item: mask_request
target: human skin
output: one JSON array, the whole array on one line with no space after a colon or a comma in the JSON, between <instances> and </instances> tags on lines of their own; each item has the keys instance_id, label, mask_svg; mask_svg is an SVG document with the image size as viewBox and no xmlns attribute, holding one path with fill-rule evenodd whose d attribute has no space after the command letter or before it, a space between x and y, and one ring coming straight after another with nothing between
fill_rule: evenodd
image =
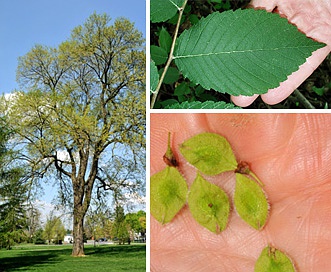
<instances>
[{"instance_id":1,"label":"human skin","mask_svg":"<svg viewBox=\"0 0 331 272\"><path fill-rule=\"evenodd\" d=\"M151 271L173 272L198 271L229 271L233 272L254 271L254 266L263 248L269 244L285 252L292 258L298 271L314 271L325 272L330 271L331 243L331 135L330 131L331 115L325 114L151 114L150 147L150 174L152 175L163 169L165 165L162 158L167 148L167 133L171 131L173 151L179 162L179 169L190 187L196 175L196 169L187 163L179 151L179 146L184 140L202 132L212 132L225 136L232 147L237 160L249 162L253 171L265 185L263 189L267 194L270 205L270 214L265 227L260 231L253 229L239 217L233 206L233 197L235 182L234 173L226 173L211 177L205 176L207 180L221 187L228 194L231 204L231 211L227 228L219 234L215 234L201 226L194 220L186 204L170 223L162 225L151 216L150 224L151 248Z\"/></svg>"},{"instance_id":2,"label":"human skin","mask_svg":"<svg viewBox=\"0 0 331 272\"><path fill-rule=\"evenodd\" d=\"M268 93L261 95L262 100L266 103L271 105L279 103L285 99L300 85L309 77L331 51L331 0L253 0L250 4L251 7L259 9L265 9L270 12L274 10L287 19L293 24L297 26L299 30L303 32L309 37L326 44L327 46L316 51L307 60L304 64L300 66L299 70L290 75L287 80L281 83L279 87L269 90ZM259 95L255 95L253 96L232 96L231 99L237 105L243 107L249 106Z\"/></svg>"}]
</instances>

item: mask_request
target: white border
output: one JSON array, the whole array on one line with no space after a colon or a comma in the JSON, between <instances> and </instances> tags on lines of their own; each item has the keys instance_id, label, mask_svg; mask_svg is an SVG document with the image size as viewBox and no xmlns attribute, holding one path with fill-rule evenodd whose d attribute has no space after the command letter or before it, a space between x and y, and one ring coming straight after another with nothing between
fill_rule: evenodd
<instances>
[{"instance_id":1,"label":"white border","mask_svg":"<svg viewBox=\"0 0 331 272\"><path fill-rule=\"evenodd\" d=\"M146 172L145 174L146 180L145 184L146 188L145 193L146 191L146 235L146 271L150 271L150 181L150 123L150 66L150 19L150 1L146 0L146 59Z\"/></svg>"},{"instance_id":2,"label":"white border","mask_svg":"<svg viewBox=\"0 0 331 272\"><path fill-rule=\"evenodd\" d=\"M262 113L271 113L269 114L284 113L298 114L307 113L311 114L320 113L331 113L331 109L246 109L242 108L244 109L149 109L149 113L162 113L166 114L167 113L209 113L207 114L218 113L220 114L227 113L250 114L255 113L257 114Z\"/></svg>"}]
</instances>

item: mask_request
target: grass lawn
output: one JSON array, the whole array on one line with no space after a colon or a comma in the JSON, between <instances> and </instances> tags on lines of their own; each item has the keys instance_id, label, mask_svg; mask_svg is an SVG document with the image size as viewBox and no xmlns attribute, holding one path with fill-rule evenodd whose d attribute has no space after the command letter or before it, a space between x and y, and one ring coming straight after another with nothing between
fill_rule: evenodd
<instances>
[{"instance_id":1,"label":"grass lawn","mask_svg":"<svg viewBox=\"0 0 331 272\"><path fill-rule=\"evenodd\" d=\"M53 245L49 246L39 245L27 245L17 246L10 250L0 250L0 272L17 271L32 271L63 272L68 271L72 272L81 271L95 272L102 271L146 271L146 248L145 244L133 244L129 245L102 245L95 247L92 245L85 246L85 257L71 257L72 245Z\"/></svg>"}]
</instances>

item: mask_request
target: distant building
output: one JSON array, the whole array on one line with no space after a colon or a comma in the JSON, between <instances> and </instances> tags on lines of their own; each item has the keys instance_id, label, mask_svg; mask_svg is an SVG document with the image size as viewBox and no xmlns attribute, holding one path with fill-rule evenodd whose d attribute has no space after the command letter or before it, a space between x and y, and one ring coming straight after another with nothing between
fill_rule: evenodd
<instances>
[{"instance_id":1,"label":"distant building","mask_svg":"<svg viewBox=\"0 0 331 272\"><path fill-rule=\"evenodd\" d=\"M73 236L71 235L66 235L65 234L63 243L67 244L72 243L73 243Z\"/></svg>"}]
</instances>

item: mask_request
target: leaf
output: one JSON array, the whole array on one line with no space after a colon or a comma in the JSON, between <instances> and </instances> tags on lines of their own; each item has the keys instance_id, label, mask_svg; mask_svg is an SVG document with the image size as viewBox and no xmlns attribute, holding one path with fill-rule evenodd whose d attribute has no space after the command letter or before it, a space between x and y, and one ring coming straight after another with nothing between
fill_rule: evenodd
<instances>
[{"instance_id":1,"label":"leaf","mask_svg":"<svg viewBox=\"0 0 331 272\"><path fill-rule=\"evenodd\" d=\"M181 82L183 83L178 84L176 88L175 87L174 95L177 96L181 96L186 95L191 93L191 91L189 85L185 82Z\"/></svg>"},{"instance_id":2,"label":"leaf","mask_svg":"<svg viewBox=\"0 0 331 272\"><path fill-rule=\"evenodd\" d=\"M197 222L204 227L211 231L215 233L219 233L225 229L227 224L230 210L230 206L228 197L225 192L215 185L210 183L203 178L198 173L196 178L191 186L190 191L188 197L188 204L192 215Z\"/></svg>"},{"instance_id":3,"label":"leaf","mask_svg":"<svg viewBox=\"0 0 331 272\"><path fill-rule=\"evenodd\" d=\"M169 19L173 17L181 6L183 5L184 0L151 0L150 3L150 17L151 21L155 23L158 22L164 22Z\"/></svg>"},{"instance_id":4,"label":"leaf","mask_svg":"<svg viewBox=\"0 0 331 272\"><path fill-rule=\"evenodd\" d=\"M163 83L168 84L172 84L178 80L180 75L178 69L174 67L169 67L167 71L163 80ZM160 68L159 74L162 74L164 70L164 68L162 68L161 70Z\"/></svg>"},{"instance_id":5,"label":"leaf","mask_svg":"<svg viewBox=\"0 0 331 272\"><path fill-rule=\"evenodd\" d=\"M227 140L222 136L217 134L211 133L202 133L192 137L184 142L180 146L180 151L188 162L194 166L200 171L205 174L210 175L216 175L222 172L227 171L235 170L237 166L237 163L231 147Z\"/></svg>"},{"instance_id":6,"label":"leaf","mask_svg":"<svg viewBox=\"0 0 331 272\"><path fill-rule=\"evenodd\" d=\"M317 95L322 96L324 95L325 87L317 88L319 87L313 86L312 85L312 89Z\"/></svg>"},{"instance_id":7,"label":"leaf","mask_svg":"<svg viewBox=\"0 0 331 272\"><path fill-rule=\"evenodd\" d=\"M268 89L278 87L281 81L285 81L290 74L298 69L299 65L303 64L312 52L326 45L308 38L293 25L289 24L287 20L274 13L269 13L263 10L246 9L244 10L228 11L220 13L216 12L200 20L200 22L182 33L178 39L174 55L175 63L182 72L184 76L207 89L214 89L220 92L235 95L249 95L266 93Z\"/></svg>"},{"instance_id":8,"label":"leaf","mask_svg":"<svg viewBox=\"0 0 331 272\"><path fill-rule=\"evenodd\" d=\"M186 201L187 192L188 190L186 182L177 169L174 167L167 166L166 168L159 172L151 176L150 187L150 205L151 213L153 217L163 224L170 222L173 218L180 210L184 205Z\"/></svg>"},{"instance_id":9,"label":"leaf","mask_svg":"<svg viewBox=\"0 0 331 272\"><path fill-rule=\"evenodd\" d=\"M238 173L236 173L236 183L234 197L234 203L236 210L241 218L247 223L254 228L258 230L262 229L267 221L269 204L265 195L261 187L257 183L246 176Z\"/></svg>"},{"instance_id":10,"label":"leaf","mask_svg":"<svg viewBox=\"0 0 331 272\"><path fill-rule=\"evenodd\" d=\"M159 43L161 48L162 48L168 53L170 52L172 41L172 39L170 35L167 30L163 27L162 27L160 31L159 38Z\"/></svg>"},{"instance_id":11,"label":"leaf","mask_svg":"<svg viewBox=\"0 0 331 272\"><path fill-rule=\"evenodd\" d=\"M289 257L286 254L279 250L270 246L266 246L268 247L264 248L255 265L255 267L254 272L269 272L267 271L274 272L295 272L295 269L293 264Z\"/></svg>"},{"instance_id":12,"label":"leaf","mask_svg":"<svg viewBox=\"0 0 331 272\"><path fill-rule=\"evenodd\" d=\"M150 62L150 91L153 92L156 90L158 84L159 78L159 76L157 68L154 61L152 59Z\"/></svg>"},{"instance_id":13,"label":"leaf","mask_svg":"<svg viewBox=\"0 0 331 272\"><path fill-rule=\"evenodd\" d=\"M162 48L154 45L151 45L150 48L151 57L152 59L155 63L155 65L159 65L163 64L167 61L168 55L166 51Z\"/></svg>"},{"instance_id":14,"label":"leaf","mask_svg":"<svg viewBox=\"0 0 331 272\"><path fill-rule=\"evenodd\" d=\"M240 109L240 107L237 107L232 104L226 103L223 101L218 102L208 101L204 102L196 101L190 102L186 101L182 103L177 103L170 105L165 108L170 109Z\"/></svg>"},{"instance_id":15,"label":"leaf","mask_svg":"<svg viewBox=\"0 0 331 272\"><path fill-rule=\"evenodd\" d=\"M192 25L193 25L199 22L199 17L195 14L190 14L189 17L189 19Z\"/></svg>"},{"instance_id":16,"label":"leaf","mask_svg":"<svg viewBox=\"0 0 331 272\"><path fill-rule=\"evenodd\" d=\"M174 104L174 103L178 103L179 102L175 99L168 99L166 100L158 102L164 107L166 107L166 106ZM157 106L157 103L156 104Z\"/></svg>"}]
</instances>

